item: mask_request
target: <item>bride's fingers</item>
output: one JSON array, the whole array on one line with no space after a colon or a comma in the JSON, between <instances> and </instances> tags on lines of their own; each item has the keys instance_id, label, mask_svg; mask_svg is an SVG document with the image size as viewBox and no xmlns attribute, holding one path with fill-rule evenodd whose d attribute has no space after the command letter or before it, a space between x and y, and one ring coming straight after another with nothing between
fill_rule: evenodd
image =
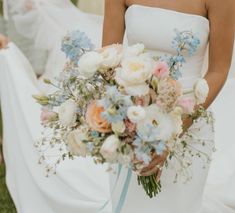
<instances>
[{"instance_id":1,"label":"bride's fingers","mask_svg":"<svg viewBox=\"0 0 235 213\"><path fill-rule=\"evenodd\" d=\"M152 170L145 171L141 171L140 174L142 176L150 176L159 172L160 170L157 166L151 169Z\"/></svg>"},{"instance_id":2,"label":"bride's fingers","mask_svg":"<svg viewBox=\"0 0 235 213\"><path fill-rule=\"evenodd\" d=\"M145 167L141 170L144 172L150 170L151 170L155 167L158 166L160 168L162 167L167 158L168 154L168 152L164 152L161 156L156 154L153 154L153 159L148 166Z\"/></svg>"},{"instance_id":3,"label":"bride's fingers","mask_svg":"<svg viewBox=\"0 0 235 213\"><path fill-rule=\"evenodd\" d=\"M159 182L162 174L162 169L159 169L158 173L157 174L156 181Z\"/></svg>"},{"instance_id":4,"label":"bride's fingers","mask_svg":"<svg viewBox=\"0 0 235 213\"><path fill-rule=\"evenodd\" d=\"M146 172L155 168L155 167L160 168L163 162L163 160L161 159L154 159L149 165L144 167L143 169L142 167L142 172Z\"/></svg>"}]
</instances>

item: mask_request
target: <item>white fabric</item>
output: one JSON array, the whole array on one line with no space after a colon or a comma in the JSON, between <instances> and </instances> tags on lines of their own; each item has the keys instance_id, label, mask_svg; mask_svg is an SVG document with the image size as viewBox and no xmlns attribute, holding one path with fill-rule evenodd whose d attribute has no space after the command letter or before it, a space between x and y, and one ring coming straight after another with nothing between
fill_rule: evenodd
<instances>
[{"instance_id":1,"label":"white fabric","mask_svg":"<svg viewBox=\"0 0 235 213\"><path fill-rule=\"evenodd\" d=\"M209 30L209 21L203 17L196 15L188 14L157 8L147 7L139 5L133 5L126 11L126 29L128 42L131 44L139 42L144 43L146 47L156 54L170 54L174 51L171 47L171 42L174 37L174 29L183 30L190 30L198 35L201 43L196 53L190 58L186 57L186 63L182 71L183 76L181 80L185 88L190 88L196 80L201 77L201 71L203 66L204 58L208 42ZM177 183L173 183L173 176L174 172L170 168L163 170L162 181L162 192L156 198L150 199L146 196L140 186L138 186L135 175L133 175L124 208L122 212L125 213L133 212L137 213L148 212L181 213L212 213L216 212L231 213L235 211L231 208L231 203L234 196L225 193L229 192L225 190L223 195L224 199L215 197L213 190L218 185L212 181L208 183L208 188L206 192L207 197L203 198L208 172L208 168L202 169L203 163L198 158L194 158L192 168L193 180L187 184ZM190 143L194 146L195 138L214 140L214 135L211 127L203 119L198 123L194 124L189 131L194 135ZM212 154L210 148L214 145L208 141L206 146L199 149L210 156ZM218 171L219 165L215 165L211 173L210 180L217 176L222 171ZM174 166L174 160L170 163ZM221 162L220 156L217 160ZM221 135L225 134L220 130ZM224 176L221 181L224 183ZM200 128L199 132L196 128ZM223 201L226 199L227 203Z\"/></svg>"},{"instance_id":2,"label":"white fabric","mask_svg":"<svg viewBox=\"0 0 235 213\"><path fill-rule=\"evenodd\" d=\"M215 114L216 121L215 130L215 138L217 150L214 155L207 183L203 205L204 207L202 213L235 213L235 170L234 166L235 158L234 152L235 148L234 137L235 103L235 77L227 81L223 89L213 104L213 110Z\"/></svg>"},{"instance_id":3,"label":"white fabric","mask_svg":"<svg viewBox=\"0 0 235 213\"><path fill-rule=\"evenodd\" d=\"M63 66L64 62L64 55L60 52L61 40L62 38L68 31L78 29L86 31L87 35L91 38L94 44L101 44L102 26L103 17L85 13L76 8L69 0L8 0L8 10L11 15L18 33L27 38L34 40L34 48L48 50L49 52L48 59L46 65L45 72L43 77L47 78L51 78L58 74Z\"/></svg>"},{"instance_id":4,"label":"white fabric","mask_svg":"<svg viewBox=\"0 0 235 213\"><path fill-rule=\"evenodd\" d=\"M60 165L57 169L57 174L47 178L44 166L38 164L39 156L34 146L36 139L40 137L40 108L32 98L32 94L38 94L37 83L33 70L27 60L17 48L14 44L10 44L7 50L0 51L0 89L4 129L4 155L6 163L7 173L7 184L17 208L18 213L63 213L67 212L72 213L84 212L90 213L97 212L108 199L109 195L108 175L104 167L95 165L92 159L86 159L80 158L73 161L67 160ZM110 212L109 205L104 212Z\"/></svg>"},{"instance_id":5,"label":"white fabric","mask_svg":"<svg viewBox=\"0 0 235 213\"><path fill-rule=\"evenodd\" d=\"M0 56L1 63L0 72L1 99L4 124L4 155L6 160L7 172L7 184L19 213L39 213L43 212L47 213L82 212L97 212L108 199L110 194L109 192L108 175L103 167L96 166L91 159L78 159L74 161L65 160L57 170L57 175L46 179L45 175L44 166L38 164L39 156L34 146L36 139L40 137L41 132L40 119L40 108L32 98L32 94L37 94L41 91L47 91L47 87L37 80L32 68L27 60L17 48L11 43L9 49L1 51ZM78 10L68 1L41 1L41 4L36 3L31 11L24 9L24 1L9 1L9 5L17 28L22 35L35 40L35 48L40 47L50 51L47 67L44 77L53 78L63 69L65 59L60 50L60 44L62 36L69 30L74 30L78 29L87 33L95 45L100 45L101 41L102 18L91 15L87 15ZM110 212L110 203L103 212ZM63 2L67 4L59 4Z\"/></svg>"}]
</instances>

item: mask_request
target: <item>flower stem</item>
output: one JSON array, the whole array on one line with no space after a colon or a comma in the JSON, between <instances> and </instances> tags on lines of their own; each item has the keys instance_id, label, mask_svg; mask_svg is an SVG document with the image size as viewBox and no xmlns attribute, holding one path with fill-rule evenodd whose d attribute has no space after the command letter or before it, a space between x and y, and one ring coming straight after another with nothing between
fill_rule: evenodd
<instances>
[{"instance_id":1,"label":"flower stem","mask_svg":"<svg viewBox=\"0 0 235 213\"><path fill-rule=\"evenodd\" d=\"M146 176L138 176L138 184L143 186L144 189L147 195L151 198L155 197L155 196L161 192L161 184L159 180L157 183L157 174L153 174L155 175L148 176L144 177Z\"/></svg>"}]
</instances>

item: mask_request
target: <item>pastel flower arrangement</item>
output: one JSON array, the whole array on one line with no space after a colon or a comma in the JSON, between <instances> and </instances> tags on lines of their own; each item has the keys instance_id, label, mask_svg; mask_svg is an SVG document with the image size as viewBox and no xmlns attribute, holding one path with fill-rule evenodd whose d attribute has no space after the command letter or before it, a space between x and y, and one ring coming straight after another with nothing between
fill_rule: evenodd
<instances>
[{"instance_id":1,"label":"pastel flower arrangement","mask_svg":"<svg viewBox=\"0 0 235 213\"><path fill-rule=\"evenodd\" d=\"M62 158L78 156L82 157L91 156L96 163L107 163L111 165L121 164L130 168L137 169L133 161L137 160L145 166L151 162L153 153L160 155L166 150L169 154L167 161L173 158L177 148L176 143L183 143L179 138L182 133L183 117L189 117L196 118L206 112L202 107L195 107L205 103L209 90L207 82L203 79L199 79L190 93L185 94L183 88L178 79L181 75L180 68L185 61L183 55L184 50L190 54L196 51L199 40L190 32L178 32L172 46L176 49L176 56L171 56L154 58L148 54L143 44L138 44L127 47L117 44L111 45L94 51L92 44L84 33L77 31L66 35L63 41L62 48L68 59L64 70L54 83L46 78L45 83L53 85L59 90L49 95L33 96L42 107L41 121L46 131L53 130L51 136L45 135L35 144L40 149L44 160L46 156L43 147L47 144L52 147L59 146L63 151ZM161 190L161 184L156 178L157 174L148 177L138 176L138 181L144 188L149 197L156 196ZM185 143L184 150L190 149ZM57 159L56 164L62 161Z\"/></svg>"}]
</instances>

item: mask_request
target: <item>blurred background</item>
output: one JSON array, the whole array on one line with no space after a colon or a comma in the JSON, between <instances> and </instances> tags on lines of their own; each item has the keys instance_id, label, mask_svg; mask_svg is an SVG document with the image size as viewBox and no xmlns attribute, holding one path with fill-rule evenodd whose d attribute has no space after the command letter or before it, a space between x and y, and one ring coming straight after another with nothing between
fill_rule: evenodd
<instances>
[{"instance_id":1,"label":"blurred background","mask_svg":"<svg viewBox=\"0 0 235 213\"><path fill-rule=\"evenodd\" d=\"M47 58L47 52L40 50L34 50L33 52L28 48L33 45L33 41L29 39L23 37L18 34L16 36L16 30L13 23L11 19L6 22L3 18L3 5L2 0L0 0L0 33L2 33L9 36L12 41L16 43L27 57L34 68L37 69L36 72L41 73L44 68L45 62ZM4 162L2 154L2 130L3 126L2 123L1 108L0 111L0 213L15 213L16 211L14 205L10 196L7 189L5 181L5 169ZM83 11L100 15L102 15L104 10L104 0L71 0L72 3ZM38 64L38 58L40 58L40 64ZM33 57L34 54L38 57Z\"/></svg>"}]
</instances>

